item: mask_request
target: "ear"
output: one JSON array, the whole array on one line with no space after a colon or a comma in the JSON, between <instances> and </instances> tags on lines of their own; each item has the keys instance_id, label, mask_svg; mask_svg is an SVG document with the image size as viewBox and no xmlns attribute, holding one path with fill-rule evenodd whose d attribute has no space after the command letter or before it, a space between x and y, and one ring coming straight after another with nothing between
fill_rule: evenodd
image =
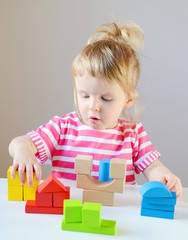
<instances>
[{"instance_id":1,"label":"ear","mask_svg":"<svg viewBox=\"0 0 188 240\"><path fill-rule=\"evenodd\" d=\"M126 109L130 108L133 104L133 99L130 98L129 97L125 103L125 107Z\"/></svg>"}]
</instances>

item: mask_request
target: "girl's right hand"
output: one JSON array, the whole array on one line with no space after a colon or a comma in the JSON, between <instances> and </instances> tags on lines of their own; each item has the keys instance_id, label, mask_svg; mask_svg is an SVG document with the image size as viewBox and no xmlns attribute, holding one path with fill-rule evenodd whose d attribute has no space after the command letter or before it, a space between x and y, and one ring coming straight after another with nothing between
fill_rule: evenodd
<instances>
[{"instance_id":1,"label":"girl's right hand","mask_svg":"<svg viewBox=\"0 0 188 240\"><path fill-rule=\"evenodd\" d=\"M13 139L9 146L9 152L13 159L13 163L11 171L11 178L14 179L16 171L18 170L21 184L24 185L26 180L26 174L27 176L27 183L30 188L33 184L33 170L35 173L37 182L40 182L41 176L41 168L34 154L38 151L37 150L34 144L30 138L28 136L24 135Z\"/></svg>"}]
</instances>

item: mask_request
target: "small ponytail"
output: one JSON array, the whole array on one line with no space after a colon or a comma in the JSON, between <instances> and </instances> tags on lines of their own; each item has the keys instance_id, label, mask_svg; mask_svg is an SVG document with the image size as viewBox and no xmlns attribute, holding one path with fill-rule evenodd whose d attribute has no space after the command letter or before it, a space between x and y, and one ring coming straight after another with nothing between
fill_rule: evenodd
<instances>
[{"instance_id":1,"label":"small ponytail","mask_svg":"<svg viewBox=\"0 0 188 240\"><path fill-rule=\"evenodd\" d=\"M104 40L111 40L128 45L131 49L137 53L138 53L143 49L144 45L144 34L142 30L137 24L133 23L128 23L119 27L115 22L108 24L103 24L98 27L95 32L91 35L89 39L88 44L91 44L97 41Z\"/></svg>"}]
</instances>

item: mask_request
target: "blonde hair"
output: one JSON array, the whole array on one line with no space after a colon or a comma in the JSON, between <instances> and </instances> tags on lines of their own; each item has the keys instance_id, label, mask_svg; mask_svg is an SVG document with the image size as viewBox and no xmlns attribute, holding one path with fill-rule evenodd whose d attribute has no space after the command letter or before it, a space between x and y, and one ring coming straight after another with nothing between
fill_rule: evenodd
<instances>
[{"instance_id":1,"label":"blonde hair","mask_svg":"<svg viewBox=\"0 0 188 240\"><path fill-rule=\"evenodd\" d=\"M136 89L140 74L140 67L139 56L143 47L144 43L144 35L142 29L137 25L133 23L129 23L125 25L119 26L113 22L114 23L104 24L99 26L96 30L90 37L88 43L81 51L77 56L73 62L72 67L72 73L74 81L75 77L83 74L85 69L90 75L99 79L104 79L110 82L114 82L114 81L120 85L128 96L136 104L138 96ZM130 116L125 111L124 114L127 119L131 121L135 120L137 114L137 109L134 105L134 117ZM76 92L76 86L74 82L75 104L77 110L78 110Z\"/></svg>"}]
</instances>

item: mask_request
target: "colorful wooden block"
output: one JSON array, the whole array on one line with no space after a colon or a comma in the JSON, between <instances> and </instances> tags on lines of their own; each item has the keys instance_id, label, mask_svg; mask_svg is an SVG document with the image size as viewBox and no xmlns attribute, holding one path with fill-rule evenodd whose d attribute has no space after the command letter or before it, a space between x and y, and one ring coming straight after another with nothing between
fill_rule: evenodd
<instances>
[{"instance_id":1,"label":"colorful wooden block","mask_svg":"<svg viewBox=\"0 0 188 240\"><path fill-rule=\"evenodd\" d=\"M31 200L35 200L35 196L37 185L33 185L32 187L28 187L27 185L24 185L24 201Z\"/></svg>"},{"instance_id":2,"label":"colorful wooden block","mask_svg":"<svg viewBox=\"0 0 188 240\"><path fill-rule=\"evenodd\" d=\"M19 186L15 185L11 186L12 185L8 186L8 200L11 201L23 201L24 199L23 190L23 186L21 185Z\"/></svg>"},{"instance_id":3,"label":"colorful wooden block","mask_svg":"<svg viewBox=\"0 0 188 240\"><path fill-rule=\"evenodd\" d=\"M53 207L52 202L53 204L53 196L52 198L53 193L51 192L47 193L47 192L42 193L44 192L39 193L38 190L38 189L37 187L36 194L36 206L43 207Z\"/></svg>"},{"instance_id":4,"label":"colorful wooden block","mask_svg":"<svg viewBox=\"0 0 188 240\"><path fill-rule=\"evenodd\" d=\"M25 212L28 213L37 213L56 214L63 214L63 202L65 198L70 198L70 187L67 187L62 184L57 178L51 175L50 175L37 187L36 194L36 200L34 201L27 201L26 203Z\"/></svg>"},{"instance_id":5,"label":"colorful wooden block","mask_svg":"<svg viewBox=\"0 0 188 240\"><path fill-rule=\"evenodd\" d=\"M93 157L89 155L77 155L75 159L75 164L74 168L76 173L86 174L90 174L92 169L92 163Z\"/></svg>"},{"instance_id":6,"label":"colorful wooden block","mask_svg":"<svg viewBox=\"0 0 188 240\"><path fill-rule=\"evenodd\" d=\"M143 185L140 189L140 192L142 196L141 211L141 215L144 216L172 219L174 218L174 214L176 199L176 193L174 192L170 192L166 186L166 185L160 182L152 181L153 182L148 182Z\"/></svg>"},{"instance_id":7,"label":"colorful wooden block","mask_svg":"<svg viewBox=\"0 0 188 240\"><path fill-rule=\"evenodd\" d=\"M99 163L99 181L104 182L112 180L113 179L109 177L110 173L110 159L106 159L108 158L104 159L101 159Z\"/></svg>"},{"instance_id":8,"label":"colorful wooden block","mask_svg":"<svg viewBox=\"0 0 188 240\"><path fill-rule=\"evenodd\" d=\"M167 198L165 197L171 198L173 197L171 193L168 189L164 183L156 181L150 181L152 182L148 182L143 185L140 189L140 193L142 196L143 197L156 197Z\"/></svg>"},{"instance_id":9,"label":"colorful wooden block","mask_svg":"<svg viewBox=\"0 0 188 240\"><path fill-rule=\"evenodd\" d=\"M152 203L146 203L143 198L141 205L141 208L150 209L156 210L169 211L173 211L175 210L175 206L173 205L164 204Z\"/></svg>"},{"instance_id":10,"label":"colorful wooden block","mask_svg":"<svg viewBox=\"0 0 188 240\"><path fill-rule=\"evenodd\" d=\"M106 182L100 182L92 177L91 175L77 174L77 187L80 188L91 190L94 190L110 192L117 192L121 193L124 191L125 181L124 179L113 179L112 181Z\"/></svg>"},{"instance_id":11,"label":"colorful wooden block","mask_svg":"<svg viewBox=\"0 0 188 240\"><path fill-rule=\"evenodd\" d=\"M74 223L72 222L77 223L82 222L82 201L80 200L64 200L64 217L66 222L69 223Z\"/></svg>"},{"instance_id":12,"label":"colorful wooden block","mask_svg":"<svg viewBox=\"0 0 188 240\"><path fill-rule=\"evenodd\" d=\"M82 199L83 203L86 202L93 202L100 203L104 206L113 206L114 204L114 192L108 192L92 190L83 189L83 197Z\"/></svg>"},{"instance_id":13,"label":"colorful wooden block","mask_svg":"<svg viewBox=\"0 0 188 240\"><path fill-rule=\"evenodd\" d=\"M11 172L12 166L10 166L7 172L7 180L8 186L12 185L11 186L15 185L22 186L20 180L19 174L18 171L16 171L15 176L15 177L13 180L11 177Z\"/></svg>"},{"instance_id":14,"label":"colorful wooden block","mask_svg":"<svg viewBox=\"0 0 188 240\"><path fill-rule=\"evenodd\" d=\"M85 225L89 227L100 227L101 221L101 205L100 203L86 202L85 202L83 207L82 210L82 223Z\"/></svg>"},{"instance_id":15,"label":"colorful wooden block","mask_svg":"<svg viewBox=\"0 0 188 240\"><path fill-rule=\"evenodd\" d=\"M115 235L116 225L116 221L110 220L102 220L100 219L101 205L96 204L92 203L84 203L84 205L86 204L85 209L83 205L82 211L83 209L83 222L76 222L72 221L72 215L71 218L71 222L67 222L66 219L65 214L61 225L62 230L67 230L81 232L85 232L102 234ZM65 200L64 208L64 212L66 212L67 208L67 206L71 205L80 204L80 200ZM74 214L73 210L69 213L74 216ZM75 202L69 203L72 201L79 201L79 202ZM90 211L94 209L94 212Z\"/></svg>"},{"instance_id":16,"label":"colorful wooden block","mask_svg":"<svg viewBox=\"0 0 188 240\"><path fill-rule=\"evenodd\" d=\"M171 198L166 197L168 198L158 197L154 197L156 198L150 197L145 197L143 198L145 203L153 203L153 202L165 205L175 205L177 200L176 199L176 194L175 192L171 192L172 196L172 198L170 197Z\"/></svg>"},{"instance_id":17,"label":"colorful wooden block","mask_svg":"<svg viewBox=\"0 0 188 240\"><path fill-rule=\"evenodd\" d=\"M24 177L26 177L26 181L24 185L21 184L19 175L18 171L16 171L14 180L11 177L11 172L12 166L10 166L7 172L7 180L8 196L8 200L20 201L33 200L35 199L35 193L38 183L37 183L35 174L34 172L33 179L33 185L32 187L28 187L27 182L27 176Z\"/></svg>"},{"instance_id":18,"label":"colorful wooden block","mask_svg":"<svg viewBox=\"0 0 188 240\"><path fill-rule=\"evenodd\" d=\"M38 190L39 194L41 192L45 193L43 192L62 192L62 188L65 191L67 191L66 187L55 177L51 174L38 186Z\"/></svg>"},{"instance_id":19,"label":"colorful wooden block","mask_svg":"<svg viewBox=\"0 0 188 240\"><path fill-rule=\"evenodd\" d=\"M174 219L174 212L170 211L155 210L151 209L147 209L141 208L141 216L154 217L159 218Z\"/></svg>"},{"instance_id":20,"label":"colorful wooden block","mask_svg":"<svg viewBox=\"0 0 188 240\"><path fill-rule=\"evenodd\" d=\"M111 159L110 172L110 177L113 178L121 178L125 179L126 173L126 161L125 159L113 158Z\"/></svg>"},{"instance_id":21,"label":"colorful wooden block","mask_svg":"<svg viewBox=\"0 0 188 240\"><path fill-rule=\"evenodd\" d=\"M63 207L64 198L65 199L70 199L70 187L66 187L67 191L68 192L57 192L53 193L53 206L56 207Z\"/></svg>"},{"instance_id":22,"label":"colorful wooden block","mask_svg":"<svg viewBox=\"0 0 188 240\"><path fill-rule=\"evenodd\" d=\"M34 200L29 200L26 202L25 209L25 213L41 214L63 214L63 208L61 207L48 207L38 206L36 205L36 201Z\"/></svg>"}]
</instances>

